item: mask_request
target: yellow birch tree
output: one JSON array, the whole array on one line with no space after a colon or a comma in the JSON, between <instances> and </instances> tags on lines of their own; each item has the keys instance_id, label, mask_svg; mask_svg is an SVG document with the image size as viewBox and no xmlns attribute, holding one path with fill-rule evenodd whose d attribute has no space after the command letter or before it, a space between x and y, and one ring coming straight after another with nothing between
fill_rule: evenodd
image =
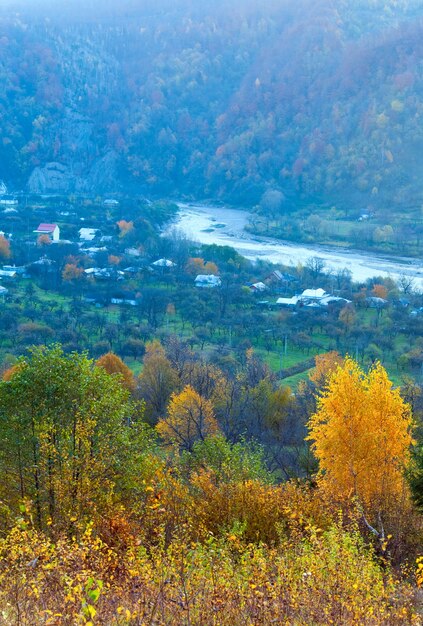
<instances>
[{"instance_id":1,"label":"yellow birch tree","mask_svg":"<svg viewBox=\"0 0 423 626\"><path fill-rule=\"evenodd\" d=\"M168 408L167 416L159 421L156 428L166 443L172 444L176 444L182 448L190 450L196 440L203 440L208 436L213 435L218 433L219 429L217 421L214 415L212 403L208 400L200 395L188 384L180 394L172 394Z\"/></svg>"},{"instance_id":2,"label":"yellow birch tree","mask_svg":"<svg viewBox=\"0 0 423 626\"><path fill-rule=\"evenodd\" d=\"M313 442L312 447L319 462L318 480L322 488L331 496L343 502L354 496L363 508L363 512L377 520L407 492L403 471L409 460L409 450L412 443L411 429L412 423L410 407L401 397L398 389L394 389L385 369L378 363L366 375L350 357L331 374L326 390L318 399L316 413L310 418L308 439Z\"/></svg>"}]
</instances>

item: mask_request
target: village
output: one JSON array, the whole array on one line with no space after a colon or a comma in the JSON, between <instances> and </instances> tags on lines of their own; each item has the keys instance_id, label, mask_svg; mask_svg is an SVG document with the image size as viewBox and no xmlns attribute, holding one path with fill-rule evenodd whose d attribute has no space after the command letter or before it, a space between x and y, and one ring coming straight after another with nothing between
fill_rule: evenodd
<instances>
[{"instance_id":1,"label":"village","mask_svg":"<svg viewBox=\"0 0 423 626\"><path fill-rule=\"evenodd\" d=\"M398 285L387 279L376 279L363 285L354 284L347 270L334 275L317 258L305 259L301 267L283 267L260 261L251 263L227 246L202 246L191 241L182 232L167 230L166 236L161 235L177 212L177 206L171 202L109 197L86 198L9 195L4 188L0 200L1 253L3 261L0 271L0 296L6 319L3 325L2 357L9 361L31 343L60 341L69 350L85 345L94 356L112 350L119 352L136 371L141 367L145 342L156 336L165 337L174 334L207 352L210 358L218 360L252 345L261 357L283 378L294 385L310 370L312 356L332 349L350 353L368 363L378 358L388 363L397 378L407 371L418 374L423 359L418 337L423 320L422 297L413 290L412 281ZM8 321L7 311L13 312L13 321Z\"/></svg>"}]
</instances>

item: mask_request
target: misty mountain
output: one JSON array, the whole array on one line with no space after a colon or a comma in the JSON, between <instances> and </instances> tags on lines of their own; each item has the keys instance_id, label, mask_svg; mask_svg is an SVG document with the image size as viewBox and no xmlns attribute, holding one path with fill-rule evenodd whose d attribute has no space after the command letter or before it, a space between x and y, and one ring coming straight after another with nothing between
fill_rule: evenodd
<instances>
[{"instance_id":1,"label":"misty mountain","mask_svg":"<svg viewBox=\"0 0 423 626\"><path fill-rule=\"evenodd\" d=\"M324 203L344 207L374 207L396 213L422 206L423 162L423 6L417 1L348 0L241 2L158 2L101 2L42 3L35 8L28 3L11 2L0 10L0 177L12 188L27 188L35 192L106 192L117 191L213 197L248 205L256 204L266 189L282 189L291 207L309 203Z\"/></svg>"}]
</instances>

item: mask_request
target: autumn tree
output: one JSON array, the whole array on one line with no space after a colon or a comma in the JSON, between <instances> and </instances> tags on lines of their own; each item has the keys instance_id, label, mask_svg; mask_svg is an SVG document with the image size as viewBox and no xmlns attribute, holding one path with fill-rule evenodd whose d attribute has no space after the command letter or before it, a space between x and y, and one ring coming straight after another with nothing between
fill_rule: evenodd
<instances>
[{"instance_id":1,"label":"autumn tree","mask_svg":"<svg viewBox=\"0 0 423 626\"><path fill-rule=\"evenodd\" d=\"M59 345L51 348L33 348L29 357L20 359L6 381L0 382L0 420L2 435L0 442L0 499L16 515L20 501L27 500L33 502L35 523L43 529L52 521L60 527L68 528L74 518L93 518L96 512L105 511L112 503L117 483L129 469L136 429L131 426L132 405L129 400L129 394L115 377L109 376L102 367L94 367L94 363L82 354L65 355Z\"/></svg>"},{"instance_id":2,"label":"autumn tree","mask_svg":"<svg viewBox=\"0 0 423 626\"><path fill-rule=\"evenodd\" d=\"M375 284L373 287L372 291L372 295L379 298L383 299L387 299L388 294L388 290L387 289L384 285L380 284Z\"/></svg>"},{"instance_id":3,"label":"autumn tree","mask_svg":"<svg viewBox=\"0 0 423 626\"><path fill-rule=\"evenodd\" d=\"M41 234L37 239L37 244L39 247L43 247L50 246L52 243L52 241L49 235L47 234Z\"/></svg>"},{"instance_id":4,"label":"autumn tree","mask_svg":"<svg viewBox=\"0 0 423 626\"><path fill-rule=\"evenodd\" d=\"M0 258L6 259L10 257L11 256L10 243L3 235L0 235Z\"/></svg>"},{"instance_id":5,"label":"autumn tree","mask_svg":"<svg viewBox=\"0 0 423 626\"><path fill-rule=\"evenodd\" d=\"M158 340L146 343L146 352L144 358L144 366L138 380L138 386L140 397L146 402L146 415L153 421L164 414L171 395L178 385L178 377L176 372L166 355L163 347Z\"/></svg>"},{"instance_id":6,"label":"autumn tree","mask_svg":"<svg viewBox=\"0 0 423 626\"><path fill-rule=\"evenodd\" d=\"M79 280L83 275L83 269L72 263L67 263L64 268L62 272L62 279L67 282L73 282Z\"/></svg>"},{"instance_id":7,"label":"autumn tree","mask_svg":"<svg viewBox=\"0 0 423 626\"><path fill-rule=\"evenodd\" d=\"M122 258L116 255L109 255L108 258L108 263L111 265L117 266L121 262Z\"/></svg>"},{"instance_id":8,"label":"autumn tree","mask_svg":"<svg viewBox=\"0 0 423 626\"><path fill-rule=\"evenodd\" d=\"M119 229L119 235L122 239L124 237L134 229L134 225L132 221L121 220L117 222L117 225Z\"/></svg>"},{"instance_id":9,"label":"autumn tree","mask_svg":"<svg viewBox=\"0 0 423 626\"><path fill-rule=\"evenodd\" d=\"M219 429L217 421L214 416L212 403L196 392L191 386L187 385L180 394L172 394L166 417L160 419L157 425L157 430L166 443L178 445L181 449L191 450L195 441L199 440L203 440L208 436L218 433Z\"/></svg>"},{"instance_id":10,"label":"autumn tree","mask_svg":"<svg viewBox=\"0 0 423 626\"><path fill-rule=\"evenodd\" d=\"M398 389L394 389L384 368L378 363L366 375L350 357L331 374L327 388L318 400L316 413L310 418L308 439L313 442L312 447L319 462L318 480L322 488L334 498L345 501L353 497L358 501L364 512L373 521L382 519L384 514L390 507L395 506L406 491L404 469L409 461L409 451L412 441L410 432L412 424L410 408L403 400Z\"/></svg>"},{"instance_id":11,"label":"autumn tree","mask_svg":"<svg viewBox=\"0 0 423 626\"><path fill-rule=\"evenodd\" d=\"M202 273L204 268L204 259L200 257L190 257L186 265L186 272L192 275L197 275Z\"/></svg>"},{"instance_id":12,"label":"autumn tree","mask_svg":"<svg viewBox=\"0 0 423 626\"><path fill-rule=\"evenodd\" d=\"M109 375L118 375L123 386L130 391L133 391L135 386L133 373L127 365L123 362L121 358L112 352L108 352L100 357L95 363L98 367L102 367Z\"/></svg>"},{"instance_id":13,"label":"autumn tree","mask_svg":"<svg viewBox=\"0 0 423 626\"><path fill-rule=\"evenodd\" d=\"M315 356L315 367L309 376L310 380L319 388L322 388L332 373L340 366L344 363L344 358L336 351L331 351Z\"/></svg>"},{"instance_id":14,"label":"autumn tree","mask_svg":"<svg viewBox=\"0 0 423 626\"><path fill-rule=\"evenodd\" d=\"M203 258L198 257L194 257L187 260L186 271L192 275L205 274L212 274L216 275L220 272L215 262L209 261L205 262Z\"/></svg>"}]
</instances>

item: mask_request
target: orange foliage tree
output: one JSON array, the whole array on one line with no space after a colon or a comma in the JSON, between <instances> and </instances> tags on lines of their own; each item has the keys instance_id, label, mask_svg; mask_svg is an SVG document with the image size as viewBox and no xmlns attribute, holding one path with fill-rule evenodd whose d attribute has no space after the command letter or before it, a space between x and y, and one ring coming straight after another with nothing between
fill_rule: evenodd
<instances>
[{"instance_id":1,"label":"orange foliage tree","mask_svg":"<svg viewBox=\"0 0 423 626\"><path fill-rule=\"evenodd\" d=\"M379 284L375 284L372 290L372 293L374 297L382 298L383 299L387 299L388 293L388 292L387 288L383 285Z\"/></svg>"},{"instance_id":2,"label":"orange foliage tree","mask_svg":"<svg viewBox=\"0 0 423 626\"><path fill-rule=\"evenodd\" d=\"M0 235L0 258L9 258L11 255L10 246L10 242L2 235Z\"/></svg>"},{"instance_id":3,"label":"orange foliage tree","mask_svg":"<svg viewBox=\"0 0 423 626\"><path fill-rule=\"evenodd\" d=\"M121 261L121 257L114 255L109 255L108 258L108 263L111 265L119 265L119 264Z\"/></svg>"},{"instance_id":4,"label":"orange foliage tree","mask_svg":"<svg viewBox=\"0 0 423 626\"><path fill-rule=\"evenodd\" d=\"M331 376L326 390L318 400L317 412L309 420L309 440L313 441L312 447L319 462L319 482L322 488L333 497L344 502L354 496L361 505L364 513L370 515L373 520L379 519L407 493L404 477L404 468L409 460L409 450L412 443L411 431L412 423L410 407L403 400L398 389L394 389L384 368L378 363L366 375L351 358L347 358L343 366L339 366Z\"/></svg>"},{"instance_id":5,"label":"orange foliage tree","mask_svg":"<svg viewBox=\"0 0 423 626\"><path fill-rule=\"evenodd\" d=\"M62 279L67 282L70 282L78 280L82 277L83 273L83 269L72 263L67 263L62 272Z\"/></svg>"},{"instance_id":6,"label":"orange foliage tree","mask_svg":"<svg viewBox=\"0 0 423 626\"><path fill-rule=\"evenodd\" d=\"M344 363L344 359L338 352L333 350L326 353L315 356L315 367L309 377L312 382L318 387L323 387L328 377L340 366Z\"/></svg>"},{"instance_id":7,"label":"orange foliage tree","mask_svg":"<svg viewBox=\"0 0 423 626\"><path fill-rule=\"evenodd\" d=\"M37 245L41 247L51 245L52 241L48 234L41 234L37 239Z\"/></svg>"},{"instance_id":8,"label":"orange foliage tree","mask_svg":"<svg viewBox=\"0 0 423 626\"><path fill-rule=\"evenodd\" d=\"M167 416L158 421L157 429L160 434L167 443L173 443L178 445L182 448L190 450L196 440L204 440L207 436L216 434L219 430L217 421L214 415L212 403L196 392L191 386L187 385L180 394L172 394L168 409Z\"/></svg>"},{"instance_id":9,"label":"orange foliage tree","mask_svg":"<svg viewBox=\"0 0 423 626\"><path fill-rule=\"evenodd\" d=\"M112 352L108 352L100 357L96 362L96 366L104 368L109 375L117 374L120 375L122 384L127 390L133 391L134 387L134 377L132 372L128 366L123 362L121 358Z\"/></svg>"},{"instance_id":10,"label":"orange foliage tree","mask_svg":"<svg viewBox=\"0 0 423 626\"><path fill-rule=\"evenodd\" d=\"M193 257L188 260L186 267L186 271L192 275L203 274L212 274L217 275L219 272L217 265L213 262L205 262L203 258L199 257Z\"/></svg>"},{"instance_id":11,"label":"orange foliage tree","mask_svg":"<svg viewBox=\"0 0 423 626\"><path fill-rule=\"evenodd\" d=\"M123 237L125 236L134 229L134 225L132 221L121 220L117 222L117 223L120 233L119 237Z\"/></svg>"}]
</instances>

